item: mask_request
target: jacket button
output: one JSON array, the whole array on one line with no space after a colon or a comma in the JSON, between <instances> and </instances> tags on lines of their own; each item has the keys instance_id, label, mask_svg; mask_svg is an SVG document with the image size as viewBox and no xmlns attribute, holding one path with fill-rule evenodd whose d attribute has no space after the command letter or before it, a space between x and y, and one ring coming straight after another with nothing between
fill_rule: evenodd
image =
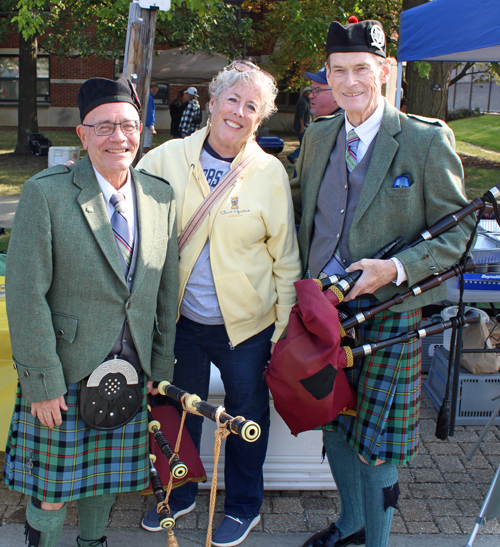
<instances>
[{"instance_id":1,"label":"jacket button","mask_svg":"<svg viewBox=\"0 0 500 547\"><path fill-rule=\"evenodd\" d=\"M24 374L25 377L29 377L29 372L27 371L25 371Z\"/></svg>"},{"instance_id":2,"label":"jacket button","mask_svg":"<svg viewBox=\"0 0 500 547\"><path fill-rule=\"evenodd\" d=\"M125 307L127 310L130 309L131 305L129 301L128 301L125 306Z\"/></svg>"},{"instance_id":3,"label":"jacket button","mask_svg":"<svg viewBox=\"0 0 500 547\"><path fill-rule=\"evenodd\" d=\"M43 379L45 378L45 374L43 373L44 372L40 373L40 378Z\"/></svg>"},{"instance_id":4,"label":"jacket button","mask_svg":"<svg viewBox=\"0 0 500 547\"><path fill-rule=\"evenodd\" d=\"M65 332L64 334L64 330L60 329L61 330L58 330L57 334L60 336L64 336Z\"/></svg>"}]
</instances>

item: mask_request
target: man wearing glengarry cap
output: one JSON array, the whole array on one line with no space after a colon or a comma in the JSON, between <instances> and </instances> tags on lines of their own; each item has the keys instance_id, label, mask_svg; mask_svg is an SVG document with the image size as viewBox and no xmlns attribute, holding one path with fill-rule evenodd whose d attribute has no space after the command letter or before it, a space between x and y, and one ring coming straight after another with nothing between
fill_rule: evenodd
<instances>
[{"instance_id":1,"label":"man wearing glengarry cap","mask_svg":"<svg viewBox=\"0 0 500 547\"><path fill-rule=\"evenodd\" d=\"M385 33L379 21L358 21L353 17L346 26L334 21L330 26L326 48L326 75L335 100L345 112L317 120L308 128L302 144L302 153L297 163L297 176L292 182L297 218L301 223L298 235L304 274L315 278L359 270L364 272L346 298L347 308L352 314L386 300L427 277L449 267L461 257L472 228L471 218L436 238L405 250L400 246L412 243L419 234L444 216L466 206L461 162L454 150L454 135L443 121L401 114L382 97L381 90L390 76L390 62L387 58ZM420 341L381 349L347 371L350 382L357 392L356 416L341 415L324 426L324 445L341 500L341 518L305 542L304 547L343 547L351 544L383 547L387 546L393 513L399 497L397 466L407 464L417 453L419 427L421 350ZM400 332L416 330L420 323L422 306L445 298L446 288L442 287L409 299L365 322L359 330L361 344L388 338ZM403 239L394 259L374 260L369 258L399 236Z\"/></svg>"},{"instance_id":2,"label":"man wearing glengarry cap","mask_svg":"<svg viewBox=\"0 0 500 547\"><path fill-rule=\"evenodd\" d=\"M57 547L69 501L75 500L79 517L79 535L74 544L83 547L107 545L104 530L117 493L141 490L149 485L146 393L157 393L152 382L172 378L178 267L173 191L165 180L131 168L139 143L141 128L140 105L132 85L125 79L114 81L94 77L81 86L78 97L81 123L75 128L88 155L71 168L59 164L38 174L26 182L17 208L7 261L6 282L7 309L14 362L20 379L5 457L5 481L9 488L31 496L27 506L26 539L29 547Z\"/></svg>"}]
</instances>

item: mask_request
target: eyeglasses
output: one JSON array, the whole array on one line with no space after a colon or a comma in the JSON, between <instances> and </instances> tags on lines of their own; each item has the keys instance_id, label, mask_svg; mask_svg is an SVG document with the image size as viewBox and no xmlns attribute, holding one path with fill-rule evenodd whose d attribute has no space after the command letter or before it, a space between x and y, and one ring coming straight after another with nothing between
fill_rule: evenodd
<instances>
[{"instance_id":1,"label":"eyeglasses","mask_svg":"<svg viewBox=\"0 0 500 547\"><path fill-rule=\"evenodd\" d=\"M118 122L120 123L105 122L91 125L89 124L80 124L86 127L93 127L95 132L96 136L109 136L113 134L117 125L119 125L123 134L130 134L135 132L139 130L142 122L137 120L127 120L129 121Z\"/></svg>"},{"instance_id":2,"label":"eyeglasses","mask_svg":"<svg viewBox=\"0 0 500 547\"><path fill-rule=\"evenodd\" d=\"M316 88L312 88L311 93L314 96L318 96L320 92L326 91L330 91L333 89L331 88L322 88L314 87Z\"/></svg>"},{"instance_id":3,"label":"eyeglasses","mask_svg":"<svg viewBox=\"0 0 500 547\"><path fill-rule=\"evenodd\" d=\"M246 60L236 60L229 65L225 67L225 71L235 70L239 72L243 72L258 71L262 73L271 79L274 84L276 79L269 73L261 68L257 65L250 61Z\"/></svg>"}]
</instances>

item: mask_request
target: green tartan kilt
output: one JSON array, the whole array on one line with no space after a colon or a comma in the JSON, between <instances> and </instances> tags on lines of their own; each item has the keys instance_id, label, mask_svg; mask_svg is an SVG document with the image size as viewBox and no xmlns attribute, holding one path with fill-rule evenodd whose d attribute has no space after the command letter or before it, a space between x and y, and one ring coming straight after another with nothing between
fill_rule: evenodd
<instances>
[{"instance_id":1,"label":"green tartan kilt","mask_svg":"<svg viewBox=\"0 0 500 547\"><path fill-rule=\"evenodd\" d=\"M14 410L5 455L4 481L10 488L50 503L64 502L81 498L119 492L139 491L147 487L149 483L148 439L146 399L146 386L142 372L143 396L142 405L136 417L123 427L110 431L98 431L88 427L79 416L78 401L79 383L70 384L65 398L68 406L68 412L61 411L63 424L51 430L41 424L37 418L33 418L30 411L31 405L27 404L18 385Z\"/></svg>"},{"instance_id":2,"label":"green tartan kilt","mask_svg":"<svg viewBox=\"0 0 500 547\"><path fill-rule=\"evenodd\" d=\"M378 459L398 465L403 465L412 459L417 453L421 396L421 340L405 344L397 344L375 352L364 359L347 372L348 380L357 392L357 416L340 416L325 426L325 430L336 430L341 432L350 445L370 464L375 464ZM372 343L391 338L400 333L418 329L421 321L421 308L401 313L396 313L389 311L382 312L360 326L361 344ZM368 298L346 303L345 307L352 313L356 313L373 305L377 301Z\"/></svg>"}]
</instances>

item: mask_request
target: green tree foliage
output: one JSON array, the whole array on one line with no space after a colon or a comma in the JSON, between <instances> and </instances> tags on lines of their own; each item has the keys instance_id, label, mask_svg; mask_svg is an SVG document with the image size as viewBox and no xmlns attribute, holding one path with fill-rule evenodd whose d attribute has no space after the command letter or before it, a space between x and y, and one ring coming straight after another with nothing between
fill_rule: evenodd
<instances>
[{"instance_id":1,"label":"green tree foliage","mask_svg":"<svg viewBox=\"0 0 500 547\"><path fill-rule=\"evenodd\" d=\"M249 0L247 5L250 10L264 12L264 19L261 25L261 38L260 47L268 46L270 38L275 46L270 58L270 69L277 79L284 79L293 86L299 84L303 70L316 72L325 63L325 46L329 26L332 21L338 21L343 24L347 24L349 16L354 15L360 20L367 19L377 19L383 24L388 38L389 54L394 55L397 47L397 31L399 24L399 12L402 0L284 0L273 2L262 2L258 0Z\"/></svg>"}]
</instances>

